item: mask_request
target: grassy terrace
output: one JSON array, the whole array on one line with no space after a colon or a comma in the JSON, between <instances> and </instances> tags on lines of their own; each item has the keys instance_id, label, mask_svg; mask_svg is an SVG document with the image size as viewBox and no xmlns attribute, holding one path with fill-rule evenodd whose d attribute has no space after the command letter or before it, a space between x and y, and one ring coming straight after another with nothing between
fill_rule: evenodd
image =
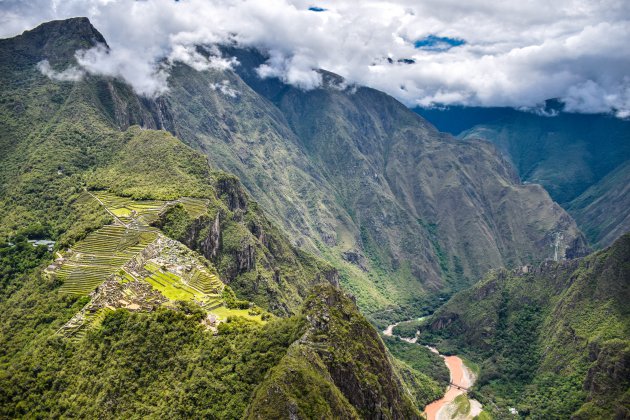
<instances>
[{"instance_id":1,"label":"grassy terrace","mask_svg":"<svg viewBox=\"0 0 630 420\"><path fill-rule=\"evenodd\" d=\"M67 255L67 259L60 268L56 271L55 275L64 282L60 290L64 293L83 295L88 294L113 274L120 270L123 265L133 258L157 238L158 230L140 231L136 229L131 229L118 225L107 225L89 235L83 240L76 244Z\"/></svg>"},{"instance_id":2,"label":"grassy terrace","mask_svg":"<svg viewBox=\"0 0 630 420\"><path fill-rule=\"evenodd\" d=\"M152 286L163 294L167 298L173 301L177 300L194 301L206 307L214 307L221 304L220 293L222 289L217 286L213 289L214 293L210 292L206 292L187 285L181 277L174 273L162 270L159 266L149 261L143 268L152 274L144 279L152 285ZM199 270L195 271L209 278L209 274ZM213 276L220 285L224 285L214 276Z\"/></svg>"},{"instance_id":3,"label":"grassy terrace","mask_svg":"<svg viewBox=\"0 0 630 420\"><path fill-rule=\"evenodd\" d=\"M74 340L78 340L82 339L90 328L99 326L102 321L108 313L113 310L109 308L102 308L93 312L89 311L85 311L83 315L83 320L80 322L72 322L72 320L61 327L62 328L57 332L67 338L71 338Z\"/></svg>"},{"instance_id":4,"label":"grassy terrace","mask_svg":"<svg viewBox=\"0 0 630 420\"><path fill-rule=\"evenodd\" d=\"M192 218L196 218L206 213L208 205L208 200L204 199L184 197L174 201L148 200L139 201L124 197L120 197L108 192L99 191L93 194L107 207L107 209L120 219L123 223L128 224L134 221L141 225L149 225L156 221L161 211L169 205L176 203L181 203Z\"/></svg>"},{"instance_id":5,"label":"grassy terrace","mask_svg":"<svg viewBox=\"0 0 630 420\"><path fill-rule=\"evenodd\" d=\"M248 309L231 309L224 306L220 306L210 310L209 312L217 316L221 321L225 321L229 317L233 317L237 316L245 318L256 322L260 324L267 323L262 319L261 315L252 315Z\"/></svg>"},{"instance_id":6,"label":"grassy terrace","mask_svg":"<svg viewBox=\"0 0 630 420\"><path fill-rule=\"evenodd\" d=\"M182 204L192 217L198 217L207 212L208 201L203 199L184 198L171 202L156 200L137 201L102 191L92 194L125 225L120 223L104 226L76 244L65 256L66 259L54 274L63 282L60 292L77 295L87 295L111 276L117 273L121 276L123 282L136 280L133 276L121 269L157 238L160 231L150 226L166 206L177 202ZM223 303L220 298L224 285L216 275L201 266L194 266L191 272L184 279L174 273L163 270L157 265L148 261L143 268L151 275L140 279L149 283L171 301L179 300L194 301L208 308L215 308Z\"/></svg>"},{"instance_id":7,"label":"grassy terrace","mask_svg":"<svg viewBox=\"0 0 630 420\"><path fill-rule=\"evenodd\" d=\"M99 191L94 194L104 205L107 209L119 218L123 223L127 224L135 221L142 225L149 225L157 219L160 212L169 203L166 201L156 200L136 201L129 198L117 196L108 192Z\"/></svg>"},{"instance_id":8,"label":"grassy terrace","mask_svg":"<svg viewBox=\"0 0 630 420\"><path fill-rule=\"evenodd\" d=\"M192 198L188 197L184 197L176 200L183 205L186 210L190 215L193 219L197 218L201 216L207 212L208 200L204 199Z\"/></svg>"},{"instance_id":9,"label":"grassy terrace","mask_svg":"<svg viewBox=\"0 0 630 420\"><path fill-rule=\"evenodd\" d=\"M188 280L188 285L206 294L213 294L220 293L223 288L223 284L218 277L214 274L199 270L195 269L189 281Z\"/></svg>"}]
</instances>

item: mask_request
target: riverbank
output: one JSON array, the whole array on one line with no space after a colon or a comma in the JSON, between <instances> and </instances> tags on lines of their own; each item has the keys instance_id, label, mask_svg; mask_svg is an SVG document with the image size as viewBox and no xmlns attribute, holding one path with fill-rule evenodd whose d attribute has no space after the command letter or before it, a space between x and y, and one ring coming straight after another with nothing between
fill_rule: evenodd
<instances>
[{"instance_id":1,"label":"riverbank","mask_svg":"<svg viewBox=\"0 0 630 420\"><path fill-rule=\"evenodd\" d=\"M468 400L470 404L470 408L463 413L458 413L460 407L454 402L458 396L467 394L467 390L473 386L476 378L473 372L463 363L462 359L456 356L443 356L450 373L450 380L451 384L442 398L433 402L425 407L425 413L428 420L443 420L455 418L460 419L471 419L480 413L482 408L480 403L474 400ZM435 348L429 348L434 352L439 353Z\"/></svg>"},{"instance_id":2,"label":"riverbank","mask_svg":"<svg viewBox=\"0 0 630 420\"><path fill-rule=\"evenodd\" d=\"M427 405L424 412L428 420L445 420L452 419L465 420L472 419L481 413L482 409L482 404L475 400L469 400L465 396L469 388L473 386L477 376L465 365L462 359L456 356L446 356L440 355L444 360L450 373L450 384L446 392L443 397ZM382 333L387 336L393 336L393 329L400 323L396 323L388 326ZM398 337L410 343L416 343L417 337L411 339ZM432 347L426 346L434 353L439 354L438 350ZM462 394L465 398L455 399Z\"/></svg>"}]
</instances>

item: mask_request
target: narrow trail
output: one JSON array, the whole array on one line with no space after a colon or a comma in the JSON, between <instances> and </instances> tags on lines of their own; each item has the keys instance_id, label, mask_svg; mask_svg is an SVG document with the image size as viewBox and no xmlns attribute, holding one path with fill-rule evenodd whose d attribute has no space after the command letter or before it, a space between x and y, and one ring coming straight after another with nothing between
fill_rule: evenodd
<instances>
[{"instance_id":1,"label":"narrow trail","mask_svg":"<svg viewBox=\"0 0 630 420\"><path fill-rule=\"evenodd\" d=\"M120 220L118 216L117 216L111 211L109 209L99 198L90 192L86 190L85 190L88 194L98 201L109 214L120 224L126 227L127 228L129 228L129 226Z\"/></svg>"}]
</instances>

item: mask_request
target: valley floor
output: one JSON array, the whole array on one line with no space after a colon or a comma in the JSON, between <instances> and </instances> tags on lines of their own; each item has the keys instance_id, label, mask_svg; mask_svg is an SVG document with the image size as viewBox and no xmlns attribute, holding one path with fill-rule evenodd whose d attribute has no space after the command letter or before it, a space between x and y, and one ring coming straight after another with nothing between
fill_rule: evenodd
<instances>
[{"instance_id":1,"label":"valley floor","mask_svg":"<svg viewBox=\"0 0 630 420\"><path fill-rule=\"evenodd\" d=\"M457 356L452 355L450 356L442 356L449 371L450 375L450 383L448 388L443 397L427 405L424 412L429 420L438 420L459 419L463 420L472 419L477 416L482 412L482 405L478 401L467 399L466 395L468 391L475 383L476 376L472 370L465 365L462 359ZM382 333L386 336L394 336L393 329L400 323L396 323L388 326ZM409 343L416 343L418 337L410 338L398 337ZM439 354L438 350L432 347L427 347L434 353Z\"/></svg>"}]
</instances>

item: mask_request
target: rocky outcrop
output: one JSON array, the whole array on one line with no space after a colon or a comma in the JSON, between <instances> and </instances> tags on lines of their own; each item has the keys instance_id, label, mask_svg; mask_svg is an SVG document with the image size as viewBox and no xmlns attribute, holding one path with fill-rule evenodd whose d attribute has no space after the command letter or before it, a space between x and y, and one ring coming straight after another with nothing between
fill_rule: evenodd
<instances>
[{"instance_id":1,"label":"rocky outcrop","mask_svg":"<svg viewBox=\"0 0 630 420\"><path fill-rule=\"evenodd\" d=\"M207 234L200 245L200 251L205 257L213 261L217 259L221 245L221 225L220 214L218 211L214 221L207 230ZM190 232L193 237L190 241L191 244L196 242L193 238L200 231L206 219L198 219L190 230Z\"/></svg>"},{"instance_id":2,"label":"rocky outcrop","mask_svg":"<svg viewBox=\"0 0 630 420\"><path fill-rule=\"evenodd\" d=\"M349 250L342 253L342 257L347 261L357 266L362 270L366 272L368 271L368 263L365 257L357 250Z\"/></svg>"},{"instance_id":3,"label":"rocky outcrop","mask_svg":"<svg viewBox=\"0 0 630 420\"><path fill-rule=\"evenodd\" d=\"M307 321L305 332L255 392L253 400L247 412L246 418L286 418L299 419L314 418L421 419L420 414L395 372L383 343L375 330L359 312L354 302L338 289L329 285L323 285L315 288L302 309ZM310 395L307 399L298 397L306 392Z\"/></svg>"},{"instance_id":4,"label":"rocky outcrop","mask_svg":"<svg viewBox=\"0 0 630 420\"><path fill-rule=\"evenodd\" d=\"M222 174L218 179L216 183L216 187L217 195L226 203L229 210L234 212L236 210L246 210L248 201L245 193L237 177Z\"/></svg>"}]
</instances>

